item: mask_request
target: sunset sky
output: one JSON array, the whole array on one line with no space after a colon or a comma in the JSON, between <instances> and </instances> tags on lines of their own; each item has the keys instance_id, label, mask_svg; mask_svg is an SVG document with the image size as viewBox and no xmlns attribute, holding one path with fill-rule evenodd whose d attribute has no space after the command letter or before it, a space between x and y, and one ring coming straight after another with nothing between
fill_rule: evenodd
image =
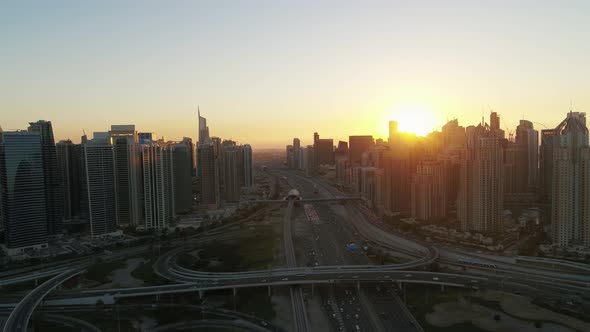
<instances>
[{"instance_id":1,"label":"sunset sky","mask_svg":"<svg viewBox=\"0 0 590 332\"><path fill-rule=\"evenodd\" d=\"M83 128L88 133L108 130L110 124L135 124L139 131L152 131L171 140L197 136L196 105L209 122L211 135L251 144L256 148L282 147L294 137L300 137L303 144L310 144L315 130L323 137L347 140L348 134L372 134L378 137L387 137L387 121L417 118L421 114L428 118L416 125L400 123L400 127L419 132L425 127L436 129L455 116L464 125L476 123L492 109L499 113L511 131L522 117L543 124L534 124L539 129L556 126L573 103L573 111L590 111L590 1L391 1L153 1L4 1L0 3L0 125L5 130L26 128L28 121L52 120L56 139L70 138L78 143Z\"/></svg>"}]
</instances>

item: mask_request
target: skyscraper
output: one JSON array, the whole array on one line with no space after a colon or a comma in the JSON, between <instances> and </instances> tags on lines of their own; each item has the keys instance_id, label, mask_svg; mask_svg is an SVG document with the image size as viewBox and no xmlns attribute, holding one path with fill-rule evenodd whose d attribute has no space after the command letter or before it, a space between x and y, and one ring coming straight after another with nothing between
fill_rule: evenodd
<instances>
[{"instance_id":1,"label":"skyscraper","mask_svg":"<svg viewBox=\"0 0 590 332\"><path fill-rule=\"evenodd\" d=\"M230 147L226 147L223 152L224 156L224 187L224 197L225 201L230 202L239 202L240 198L240 181L239 174L244 171L239 166L239 160L240 156L239 151L240 148L236 146L232 146Z\"/></svg>"},{"instance_id":2,"label":"skyscraper","mask_svg":"<svg viewBox=\"0 0 590 332\"><path fill-rule=\"evenodd\" d=\"M114 154L115 172L115 182L116 186L118 223L121 226L126 226L135 225L140 222L142 214L141 197L143 192L140 185L141 177L139 166L139 153L138 136L134 125L112 125L109 133Z\"/></svg>"},{"instance_id":3,"label":"skyscraper","mask_svg":"<svg viewBox=\"0 0 590 332\"><path fill-rule=\"evenodd\" d=\"M553 155L552 193L551 230L552 241L560 246L567 246L575 243L590 246L590 158L589 133L586 124L586 113L570 112L565 119L555 128Z\"/></svg>"},{"instance_id":4,"label":"skyscraper","mask_svg":"<svg viewBox=\"0 0 590 332\"><path fill-rule=\"evenodd\" d=\"M373 136L367 135L365 136L349 136L349 158L352 166L361 164L361 160L362 154L370 149L374 144Z\"/></svg>"},{"instance_id":5,"label":"skyscraper","mask_svg":"<svg viewBox=\"0 0 590 332\"><path fill-rule=\"evenodd\" d=\"M71 140L63 140L56 144L57 161L62 191L63 203L63 220L70 220L80 218L80 180L81 182L80 165L81 162L80 157L81 146L73 144Z\"/></svg>"},{"instance_id":6,"label":"skyscraper","mask_svg":"<svg viewBox=\"0 0 590 332\"><path fill-rule=\"evenodd\" d=\"M293 141L293 164L295 169L299 169L300 161L299 151L301 146L300 145L300 141L298 138L294 138Z\"/></svg>"},{"instance_id":7,"label":"skyscraper","mask_svg":"<svg viewBox=\"0 0 590 332\"><path fill-rule=\"evenodd\" d=\"M200 199L199 204L206 209L216 209L219 207L220 199L219 174L217 155L214 142L210 139L203 142L199 143L197 149L199 179L200 185Z\"/></svg>"},{"instance_id":8,"label":"skyscraper","mask_svg":"<svg viewBox=\"0 0 590 332\"><path fill-rule=\"evenodd\" d=\"M502 231L503 213L503 168L502 151L497 135L491 131L488 125L483 123L475 127L469 127L467 133L467 143L462 153L460 175L460 182L457 203L457 213L463 231L474 231L484 233L496 233Z\"/></svg>"},{"instance_id":9,"label":"skyscraper","mask_svg":"<svg viewBox=\"0 0 590 332\"><path fill-rule=\"evenodd\" d=\"M2 222L5 232L5 241L7 249L9 255L20 254L24 248L39 248L47 246L48 230L47 223L48 219L46 205L43 159L43 146L40 132L27 132L23 131L11 132L4 132L0 131L0 197Z\"/></svg>"},{"instance_id":10,"label":"skyscraper","mask_svg":"<svg viewBox=\"0 0 590 332\"><path fill-rule=\"evenodd\" d=\"M173 175L174 181L174 185L175 213L182 213L191 212L193 200L192 191L192 164L191 160L192 156L192 143L187 144L186 138L181 142L179 142L174 145L173 159L174 169Z\"/></svg>"},{"instance_id":11,"label":"skyscraper","mask_svg":"<svg viewBox=\"0 0 590 332\"><path fill-rule=\"evenodd\" d=\"M43 164L43 179L45 183L45 193L47 221L48 235L62 234L63 204L59 173L57 166L57 157L51 121L38 120L40 121L29 123L28 132L37 132L40 134Z\"/></svg>"},{"instance_id":12,"label":"skyscraper","mask_svg":"<svg viewBox=\"0 0 590 332\"><path fill-rule=\"evenodd\" d=\"M175 196L173 170L174 170L173 157L173 150L172 146L161 142L146 143L141 146L142 152L143 188L144 193L145 229L163 229L168 228L175 215L174 206Z\"/></svg>"},{"instance_id":13,"label":"skyscraper","mask_svg":"<svg viewBox=\"0 0 590 332\"><path fill-rule=\"evenodd\" d=\"M442 218L446 216L447 199L446 194L447 190L445 184L445 165L443 161L422 161L417 167L416 173L412 176L411 191L411 213L412 217L421 220L430 220Z\"/></svg>"},{"instance_id":14,"label":"skyscraper","mask_svg":"<svg viewBox=\"0 0 590 332\"><path fill-rule=\"evenodd\" d=\"M532 122L525 120L520 120L520 124L517 126L516 133L516 145L517 147L515 176L516 184L516 192L523 193L528 192L532 192L537 188L538 166L538 132L534 128Z\"/></svg>"},{"instance_id":15,"label":"skyscraper","mask_svg":"<svg viewBox=\"0 0 590 332\"><path fill-rule=\"evenodd\" d=\"M333 139L321 139L317 131L314 135L314 150L316 155L315 158L315 166L324 165L334 165L334 152Z\"/></svg>"},{"instance_id":16,"label":"skyscraper","mask_svg":"<svg viewBox=\"0 0 590 332\"><path fill-rule=\"evenodd\" d=\"M199 129L198 136L198 142L205 142L209 137L209 127L207 126L207 122L206 118L202 117L200 114L200 109L198 109L198 131Z\"/></svg>"},{"instance_id":17,"label":"skyscraper","mask_svg":"<svg viewBox=\"0 0 590 332\"><path fill-rule=\"evenodd\" d=\"M115 165L113 147L110 143L109 137L109 133L94 133L93 139L82 144L82 168L83 178L81 198L82 202L82 208L81 215L89 222L90 234L93 237L98 237L116 231L117 217L117 213L115 175Z\"/></svg>"},{"instance_id":18,"label":"skyscraper","mask_svg":"<svg viewBox=\"0 0 590 332\"><path fill-rule=\"evenodd\" d=\"M539 158L540 158L540 170L539 174L541 193L541 199L544 201L550 201L552 197L553 168L553 150L556 143L557 142L555 129L545 129L541 131L541 142Z\"/></svg>"},{"instance_id":19,"label":"skyscraper","mask_svg":"<svg viewBox=\"0 0 590 332\"><path fill-rule=\"evenodd\" d=\"M252 161L253 163L252 154L252 149L250 145L246 143L243 147L243 158L244 186L247 187L251 187L253 184Z\"/></svg>"}]
</instances>

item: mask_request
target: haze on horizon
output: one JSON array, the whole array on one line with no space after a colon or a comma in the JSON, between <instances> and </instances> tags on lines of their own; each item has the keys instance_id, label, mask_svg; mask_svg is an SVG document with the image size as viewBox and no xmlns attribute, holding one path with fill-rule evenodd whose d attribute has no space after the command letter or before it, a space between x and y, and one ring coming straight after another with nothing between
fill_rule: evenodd
<instances>
[{"instance_id":1,"label":"haze on horizon","mask_svg":"<svg viewBox=\"0 0 590 332\"><path fill-rule=\"evenodd\" d=\"M425 1L421 3L400 1L334 2L218 1L160 3L143 1L80 3L73 1L0 3L0 112L3 129L25 129L29 121L52 120L56 139L70 138L77 143L84 128L87 133L108 130L111 124L135 124L137 129L175 140L187 136L197 139L196 105L208 120L212 135L252 144L255 148L282 147L294 137L302 138L302 144L310 144L315 130L323 137L346 140L348 135L363 134L387 137L387 120L398 120L418 110L428 115L428 128L437 129L449 119L458 118L462 125L476 124L493 109L503 117L503 126L513 130L522 117L535 122L538 129L557 126L573 102L573 111L589 111L590 59L590 3L586 1L495 1L484 4L471 1Z\"/></svg>"}]
</instances>

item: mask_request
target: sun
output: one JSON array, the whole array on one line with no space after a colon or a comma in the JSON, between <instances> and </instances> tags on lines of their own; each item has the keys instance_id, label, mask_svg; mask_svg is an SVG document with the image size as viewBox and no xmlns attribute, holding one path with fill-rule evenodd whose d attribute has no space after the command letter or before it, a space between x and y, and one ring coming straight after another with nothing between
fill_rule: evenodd
<instances>
[{"instance_id":1,"label":"sun","mask_svg":"<svg viewBox=\"0 0 590 332\"><path fill-rule=\"evenodd\" d=\"M437 126L437 116L430 106L422 104L404 104L395 107L392 113L392 120L397 121L398 125L398 131L408 133L412 133L418 136L425 136L434 130Z\"/></svg>"}]
</instances>

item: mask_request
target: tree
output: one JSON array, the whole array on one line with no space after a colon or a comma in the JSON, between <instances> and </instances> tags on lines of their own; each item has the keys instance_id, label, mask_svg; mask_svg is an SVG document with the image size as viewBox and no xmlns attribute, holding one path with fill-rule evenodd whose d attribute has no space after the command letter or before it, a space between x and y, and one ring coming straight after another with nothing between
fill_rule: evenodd
<instances>
[{"instance_id":1,"label":"tree","mask_svg":"<svg viewBox=\"0 0 590 332\"><path fill-rule=\"evenodd\" d=\"M495 321L499 321L501 320L501 316L497 314L496 313L493 317Z\"/></svg>"}]
</instances>

